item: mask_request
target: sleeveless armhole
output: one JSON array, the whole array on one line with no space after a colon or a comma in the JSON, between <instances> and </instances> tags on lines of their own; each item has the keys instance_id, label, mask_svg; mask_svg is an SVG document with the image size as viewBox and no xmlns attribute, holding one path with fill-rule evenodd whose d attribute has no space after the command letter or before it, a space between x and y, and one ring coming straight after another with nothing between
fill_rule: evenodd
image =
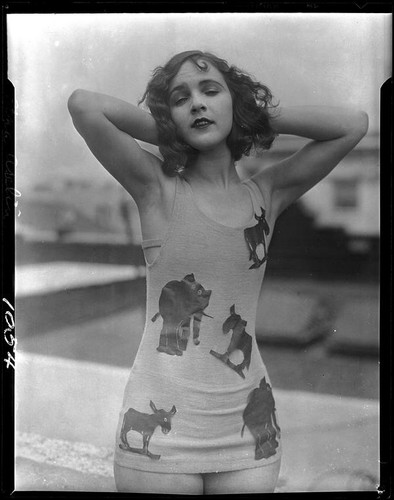
<instances>
[{"instance_id":1,"label":"sleeveless armhole","mask_svg":"<svg viewBox=\"0 0 394 500\"><path fill-rule=\"evenodd\" d=\"M170 216L169 225L166 233L164 237L159 239L145 239L141 241L141 246L143 250L151 248L159 248L161 249L157 256L149 263L146 256L144 252L145 263L148 268L152 267L160 258L162 254L163 247L164 247L171 233L176 211L176 206L178 197L179 185L179 179L180 178L176 177L175 191L173 203Z\"/></svg>"}]
</instances>

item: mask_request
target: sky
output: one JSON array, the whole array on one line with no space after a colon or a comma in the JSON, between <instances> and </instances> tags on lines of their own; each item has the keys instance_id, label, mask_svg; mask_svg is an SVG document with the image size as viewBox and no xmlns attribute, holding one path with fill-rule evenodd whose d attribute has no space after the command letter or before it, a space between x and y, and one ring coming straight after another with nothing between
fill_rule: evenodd
<instances>
[{"instance_id":1,"label":"sky","mask_svg":"<svg viewBox=\"0 0 394 500\"><path fill-rule=\"evenodd\" d=\"M195 48L212 52L243 69L268 86L281 106L298 105L318 105L355 106L368 112L370 119L370 134L378 133L379 115L379 88L391 75L391 16L387 14L314 14L216 13L192 14L12 14L7 16L8 50L8 76L15 87L16 109L16 188L27 191L37 181L66 175L90 179L94 182L104 182L109 176L92 155L74 128L67 110L67 99L76 88L83 88L112 95L135 104L141 98L154 67L165 63L174 53Z\"/></svg>"}]
</instances>

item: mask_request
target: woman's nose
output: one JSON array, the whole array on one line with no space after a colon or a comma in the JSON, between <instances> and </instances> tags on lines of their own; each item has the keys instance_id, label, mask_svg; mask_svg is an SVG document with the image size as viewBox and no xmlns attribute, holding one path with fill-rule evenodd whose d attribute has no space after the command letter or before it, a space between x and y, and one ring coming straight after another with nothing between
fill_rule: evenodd
<instances>
[{"instance_id":1,"label":"woman's nose","mask_svg":"<svg viewBox=\"0 0 394 500\"><path fill-rule=\"evenodd\" d=\"M191 109L192 113L195 113L202 110L204 111L206 110L206 106L201 97L195 97L193 100Z\"/></svg>"}]
</instances>

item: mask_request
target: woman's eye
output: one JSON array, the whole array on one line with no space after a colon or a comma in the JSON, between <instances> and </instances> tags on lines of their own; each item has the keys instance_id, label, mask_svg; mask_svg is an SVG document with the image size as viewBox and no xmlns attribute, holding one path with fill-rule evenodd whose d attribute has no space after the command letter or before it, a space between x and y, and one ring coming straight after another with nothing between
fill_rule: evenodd
<instances>
[{"instance_id":1,"label":"woman's eye","mask_svg":"<svg viewBox=\"0 0 394 500\"><path fill-rule=\"evenodd\" d=\"M216 95L218 92L218 90L214 89L210 89L205 91L206 95Z\"/></svg>"},{"instance_id":2,"label":"woman's eye","mask_svg":"<svg viewBox=\"0 0 394 500\"><path fill-rule=\"evenodd\" d=\"M176 99L175 102L176 105L180 105L184 103L187 99L186 97L183 97Z\"/></svg>"}]
</instances>

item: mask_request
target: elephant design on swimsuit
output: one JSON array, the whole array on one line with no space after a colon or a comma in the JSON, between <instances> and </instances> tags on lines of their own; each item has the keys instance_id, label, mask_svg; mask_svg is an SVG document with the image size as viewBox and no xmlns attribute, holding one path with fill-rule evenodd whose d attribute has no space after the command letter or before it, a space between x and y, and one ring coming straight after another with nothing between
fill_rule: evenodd
<instances>
[{"instance_id":1,"label":"elephant design on swimsuit","mask_svg":"<svg viewBox=\"0 0 394 500\"><path fill-rule=\"evenodd\" d=\"M267 253L266 240L266 236L268 236L270 232L270 229L265 217L265 211L261 206L261 215L259 216L255 215L255 219L259 222L255 226L244 229L244 234L250 253L249 260L253 260L253 264L248 269L253 269L258 268L265 263L268 257ZM262 248L263 253L263 257L260 259L256 250Z\"/></svg>"},{"instance_id":2,"label":"elephant design on swimsuit","mask_svg":"<svg viewBox=\"0 0 394 500\"><path fill-rule=\"evenodd\" d=\"M265 377L263 377L258 388L252 390L248 397L248 402L243 414L244 424L241 431L241 436L243 437L245 426L249 429L255 440L255 460L259 460L263 458L268 458L276 453L276 449L279 445L276 438L280 436L280 428L276 419L276 413L275 402L270 384L267 383Z\"/></svg>"},{"instance_id":3,"label":"elephant design on swimsuit","mask_svg":"<svg viewBox=\"0 0 394 500\"><path fill-rule=\"evenodd\" d=\"M243 372L244 368L249 369L251 360L252 344L252 338L245 330L247 323L240 315L235 312L235 305L232 305L230 309L230 315L223 324L223 333L227 334L231 329L233 332L230 343L225 353L221 354L213 350L209 352L222 361L239 374L242 378L246 378ZM243 361L236 366L230 359L231 353L238 349L241 350L243 355Z\"/></svg>"},{"instance_id":4,"label":"elephant design on swimsuit","mask_svg":"<svg viewBox=\"0 0 394 500\"><path fill-rule=\"evenodd\" d=\"M153 323L160 316L164 319L157 350L172 355L181 356L186 349L190 333L191 320L193 319L193 339L195 346L200 343L199 336L201 320L203 315L212 318L203 311L209 304L211 294L212 290L206 290L201 284L196 281L193 273L187 275L180 281L170 281L163 288L159 300L159 312L152 317Z\"/></svg>"}]
</instances>

